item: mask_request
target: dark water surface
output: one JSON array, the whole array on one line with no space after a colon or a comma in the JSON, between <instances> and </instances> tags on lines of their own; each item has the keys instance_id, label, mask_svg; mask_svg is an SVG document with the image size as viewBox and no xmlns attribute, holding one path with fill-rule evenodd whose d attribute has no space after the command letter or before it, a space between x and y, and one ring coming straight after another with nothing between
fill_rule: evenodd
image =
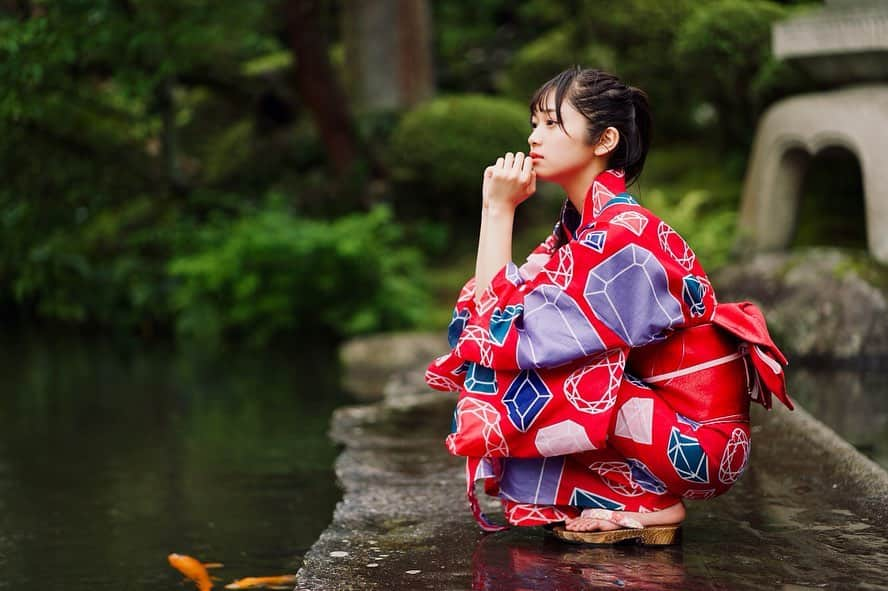
<instances>
[{"instance_id":1,"label":"dark water surface","mask_svg":"<svg viewBox=\"0 0 888 591\"><path fill-rule=\"evenodd\" d=\"M888 368L874 370L840 369L825 367L791 367L787 370L789 394L808 412L831 428L840 436L883 467L888 469Z\"/></svg>"},{"instance_id":2,"label":"dark water surface","mask_svg":"<svg viewBox=\"0 0 888 591\"><path fill-rule=\"evenodd\" d=\"M190 589L178 585L182 577L167 565L167 553L188 553L206 562L220 561L226 565L213 573L222 578L218 588L238 577L296 573L305 552L327 525L340 494L331 468L338 451L326 436L332 409L349 401L338 387L338 371L334 352L281 352L201 354L177 352L165 347L47 338L4 341L0 378L0 589Z\"/></svg>"}]
</instances>

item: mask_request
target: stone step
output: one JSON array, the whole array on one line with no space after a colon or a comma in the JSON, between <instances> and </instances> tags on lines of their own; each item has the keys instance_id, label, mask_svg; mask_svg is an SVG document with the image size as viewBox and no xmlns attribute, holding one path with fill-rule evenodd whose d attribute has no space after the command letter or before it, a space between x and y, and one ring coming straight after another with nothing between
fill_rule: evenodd
<instances>
[{"instance_id":1,"label":"stone step","mask_svg":"<svg viewBox=\"0 0 888 591\"><path fill-rule=\"evenodd\" d=\"M539 528L514 528L502 533L483 535L474 523L465 501L463 460L449 456L442 442L449 429L455 397L421 389L422 368L416 367L393 376L385 399L375 404L343 408L335 413L331 433L346 446L335 466L344 494L330 525L306 555L297 588L325 590L570 589L622 587L636 589L790 589L851 588L888 589L888 474L803 410L754 410L752 457L748 471L728 494L709 501L689 503L682 545L668 548L622 547L579 547L559 542Z\"/></svg>"}]
</instances>

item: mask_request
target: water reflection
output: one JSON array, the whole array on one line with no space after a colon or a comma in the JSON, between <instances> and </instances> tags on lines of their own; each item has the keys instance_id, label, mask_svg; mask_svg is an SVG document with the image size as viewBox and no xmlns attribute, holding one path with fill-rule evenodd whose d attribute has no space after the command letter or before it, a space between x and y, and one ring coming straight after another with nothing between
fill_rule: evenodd
<instances>
[{"instance_id":1,"label":"water reflection","mask_svg":"<svg viewBox=\"0 0 888 591\"><path fill-rule=\"evenodd\" d=\"M549 591L590 588L622 588L645 590L711 588L710 582L687 574L684 563L682 547L652 548L637 546L609 546L597 547L569 545L536 531L511 530L505 534L487 535L480 540L472 557L473 573L472 590L495 591Z\"/></svg>"},{"instance_id":2,"label":"water reflection","mask_svg":"<svg viewBox=\"0 0 888 591\"><path fill-rule=\"evenodd\" d=\"M811 414L834 430L843 438L884 467L888 468L888 372L805 367L797 367L788 372L788 385L791 395Z\"/></svg>"},{"instance_id":3,"label":"water reflection","mask_svg":"<svg viewBox=\"0 0 888 591\"><path fill-rule=\"evenodd\" d=\"M206 561L224 561L223 578L294 571L304 553L328 523L340 494L331 471L337 451L326 436L331 410L345 401L337 386L335 355L321 353L311 358L302 353L225 354L210 356L178 353L162 348L65 340L32 339L14 347L8 342L0 366L4 391L0 401L0 543L0 586L78 589L115 588L146 589L177 582L181 578L166 565L166 554L175 551L196 555Z\"/></svg>"}]
</instances>

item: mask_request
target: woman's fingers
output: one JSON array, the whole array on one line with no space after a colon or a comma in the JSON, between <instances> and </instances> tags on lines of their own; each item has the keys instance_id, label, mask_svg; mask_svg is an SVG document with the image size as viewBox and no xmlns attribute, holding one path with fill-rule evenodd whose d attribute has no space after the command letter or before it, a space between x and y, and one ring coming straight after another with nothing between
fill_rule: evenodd
<instances>
[{"instance_id":1,"label":"woman's fingers","mask_svg":"<svg viewBox=\"0 0 888 591\"><path fill-rule=\"evenodd\" d=\"M529 182L533 171L533 162L531 158L524 158L522 154L518 153L523 159L521 165L520 180L523 185Z\"/></svg>"},{"instance_id":2,"label":"woman's fingers","mask_svg":"<svg viewBox=\"0 0 888 591\"><path fill-rule=\"evenodd\" d=\"M504 167L507 171L513 168L515 156L512 152L506 152L504 159Z\"/></svg>"}]
</instances>

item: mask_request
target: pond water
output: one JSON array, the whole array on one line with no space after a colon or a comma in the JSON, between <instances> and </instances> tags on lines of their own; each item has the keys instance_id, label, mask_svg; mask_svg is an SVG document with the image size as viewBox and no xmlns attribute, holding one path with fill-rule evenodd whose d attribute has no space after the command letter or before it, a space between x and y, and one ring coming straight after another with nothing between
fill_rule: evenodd
<instances>
[{"instance_id":1,"label":"pond water","mask_svg":"<svg viewBox=\"0 0 888 591\"><path fill-rule=\"evenodd\" d=\"M883 467L888 469L888 372L881 368L868 370L840 369L825 367L790 367L787 372L789 394L808 412L831 428L840 436Z\"/></svg>"},{"instance_id":2,"label":"pond water","mask_svg":"<svg viewBox=\"0 0 888 591\"><path fill-rule=\"evenodd\" d=\"M174 551L226 566L213 572L222 579L217 588L239 577L296 573L305 552L328 524L340 495L331 466L339 451L326 436L332 409L350 401L340 390L334 352L184 353L161 347L43 337L4 343L0 369L0 569L0 589L173 589L183 578L167 564L167 555Z\"/></svg>"}]
</instances>

